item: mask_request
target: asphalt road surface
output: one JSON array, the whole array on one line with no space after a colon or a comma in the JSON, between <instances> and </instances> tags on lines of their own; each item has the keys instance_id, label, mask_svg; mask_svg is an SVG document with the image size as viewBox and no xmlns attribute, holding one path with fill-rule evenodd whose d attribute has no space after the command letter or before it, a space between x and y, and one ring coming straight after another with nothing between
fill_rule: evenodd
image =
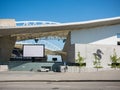
<instances>
[{"instance_id":1,"label":"asphalt road surface","mask_svg":"<svg viewBox=\"0 0 120 90\"><path fill-rule=\"evenodd\" d=\"M120 82L0 82L0 90L120 90Z\"/></svg>"}]
</instances>

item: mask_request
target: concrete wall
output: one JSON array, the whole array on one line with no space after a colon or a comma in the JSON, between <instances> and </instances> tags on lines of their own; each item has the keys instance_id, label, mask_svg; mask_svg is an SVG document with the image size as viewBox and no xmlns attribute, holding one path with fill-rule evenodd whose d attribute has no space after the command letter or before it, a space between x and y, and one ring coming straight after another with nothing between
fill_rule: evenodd
<instances>
[{"instance_id":1,"label":"concrete wall","mask_svg":"<svg viewBox=\"0 0 120 90\"><path fill-rule=\"evenodd\" d=\"M6 36L0 36L0 64L7 64L9 59L10 59L12 51L14 47L16 41L16 37ZM15 19L0 19L0 28L5 27L15 27L16 26Z\"/></svg>"},{"instance_id":2,"label":"concrete wall","mask_svg":"<svg viewBox=\"0 0 120 90\"><path fill-rule=\"evenodd\" d=\"M118 37L117 39L117 34L120 33L120 25L115 25L111 26L107 26L95 28L88 29L82 30L76 30L71 32L71 44L79 43L82 44L90 44L105 45L117 45L117 41L120 40Z\"/></svg>"},{"instance_id":3,"label":"concrete wall","mask_svg":"<svg viewBox=\"0 0 120 90\"><path fill-rule=\"evenodd\" d=\"M0 37L0 64L6 64L10 58L11 56L12 51L14 47L16 39L16 37L6 36L2 37Z\"/></svg>"},{"instance_id":4,"label":"concrete wall","mask_svg":"<svg viewBox=\"0 0 120 90\"><path fill-rule=\"evenodd\" d=\"M0 65L0 72L3 71L8 71L8 65Z\"/></svg>"},{"instance_id":5,"label":"concrete wall","mask_svg":"<svg viewBox=\"0 0 120 90\"><path fill-rule=\"evenodd\" d=\"M75 53L74 52L75 49L73 48L75 48L74 45L71 45L71 33L70 31L67 37L67 39L64 46L63 51L67 53L66 55L62 55L63 61L68 62L74 62Z\"/></svg>"},{"instance_id":6,"label":"concrete wall","mask_svg":"<svg viewBox=\"0 0 120 90\"><path fill-rule=\"evenodd\" d=\"M94 67L93 63L94 59L94 57L93 53L95 53L98 51L96 50L101 50L104 54L100 55L102 56L101 61L101 65L105 68L111 67L107 65L111 63L110 59L110 55L113 55L113 50L116 49L117 54L120 58L120 46L117 45L117 41L120 41L120 38L116 36L119 34L120 34L120 25L113 25L111 26L106 26L95 28L88 29L82 30L76 30L71 32L70 40L71 44L71 46L73 45L74 47L70 47L73 49L69 49L68 53L75 55L76 56L70 56L66 59L70 59L68 61L72 62L74 63L78 56L77 56L79 51L82 57L83 56L85 58L86 64L86 68L89 67L87 68L92 67Z\"/></svg>"},{"instance_id":7,"label":"concrete wall","mask_svg":"<svg viewBox=\"0 0 120 90\"><path fill-rule=\"evenodd\" d=\"M77 54L78 56L78 52L80 52L81 56L85 58L86 66L87 67L94 67L93 63L94 59L94 57L93 53L97 53L95 52L99 49L104 53L100 55L103 57L101 59L101 64L104 68L108 68L109 66L107 65L111 63L110 56L111 55L113 55L113 50L115 49L118 56L119 58L120 56L120 46L114 45L97 45L83 44L75 44L75 53L74 51L75 55L75 59L79 58L78 57Z\"/></svg>"},{"instance_id":8,"label":"concrete wall","mask_svg":"<svg viewBox=\"0 0 120 90\"><path fill-rule=\"evenodd\" d=\"M0 27L12 27L16 26L15 19L0 19Z\"/></svg>"},{"instance_id":9,"label":"concrete wall","mask_svg":"<svg viewBox=\"0 0 120 90\"><path fill-rule=\"evenodd\" d=\"M77 66L67 66L67 69L67 70L64 69L66 66L60 66L61 73L62 72L90 72L103 71L110 70L114 70L114 68L101 68L98 70L95 68L89 68L83 67L81 68ZM118 70L120 69L115 69Z\"/></svg>"}]
</instances>

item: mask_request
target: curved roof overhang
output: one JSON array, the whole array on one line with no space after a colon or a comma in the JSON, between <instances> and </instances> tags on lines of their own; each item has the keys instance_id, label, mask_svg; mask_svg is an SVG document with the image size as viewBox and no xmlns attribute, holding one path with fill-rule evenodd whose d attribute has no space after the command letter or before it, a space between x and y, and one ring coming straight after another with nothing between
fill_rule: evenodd
<instances>
[{"instance_id":1,"label":"curved roof overhang","mask_svg":"<svg viewBox=\"0 0 120 90\"><path fill-rule=\"evenodd\" d=\"M66 37L69 31L76 30L80 30L84 29L95 28L99 27L108 26L120 24L120 17L117 17L113 18L104 19L94 20L81 22L69 23L62 23L54 25L48 25L32 26L24 26L20 27L22 26L8 27L4 27L0 28L0 36L7 36L5 35L17 36L17 40L29 39L31 38L44 37L51 36Z\"/></svg>"}]
</instances>

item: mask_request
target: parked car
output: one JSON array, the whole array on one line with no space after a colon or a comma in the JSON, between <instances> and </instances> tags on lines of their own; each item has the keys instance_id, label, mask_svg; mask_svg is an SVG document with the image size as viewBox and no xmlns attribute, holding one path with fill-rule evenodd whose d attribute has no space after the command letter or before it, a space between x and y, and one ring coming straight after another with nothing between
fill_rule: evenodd
<instances>
[{"instance_id":1,"label":"parked car","mask_svg":"<svg viewBox=\"0 0 120 90\"><path fill-rule=\"evenodd\" d=\"M40 69L36 71L40 72L47 72L51 71L47 68L40 68Z\"/></svg>"}]
</instances>

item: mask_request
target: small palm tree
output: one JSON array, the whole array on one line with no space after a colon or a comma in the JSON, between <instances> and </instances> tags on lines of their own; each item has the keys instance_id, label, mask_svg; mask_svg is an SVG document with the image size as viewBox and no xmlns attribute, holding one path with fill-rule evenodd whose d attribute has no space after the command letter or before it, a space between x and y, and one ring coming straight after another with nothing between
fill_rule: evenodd
<instances>
[{"instance_id":1,"label":"small palm tree","mask_svg":"<svg viewBox=\"0 0 120 90\"><path fill-rule=\"evenodd\" d=\"M98 50L94 53L93 52L94 58L94 59L93 63L95 67L93 68L97 68L97 72L99 68L103 68L101 65L101 61L103 53L104 54L100 49L96 49Z\"/></svg>"},{"instance_id":2,"label":"small palm tree","mask_svg":"<svg viewBox=\"0 0 120 90\"><path fill-rule=\"evenodd\" d=\"M120 57L117 56L115 48L114 51L113 55L110 56L110 57L112 64L111 63L112 68L115 68L116 70L117 66L118 65L116 65L120 59Z\"/></svg>"},{"instance_id":3,"label":"small palm tree","mask_svg":"<svg viewBox=\"0 0 120 90\"><path fill-rule=\"evenodd\" d=\"M84 58L80 55L80 53L79 51L77 57L78 55L78 59L76 59L76 61L79 65L79 72L80 72L82 67L86 65L82 64L86 61L83 61L86 59Z\"/></svg>"},{"instance_id":4,"label":"small palm tree","mask_svg":"<svg viewBox=\"0 0 120 90\"><path fill-rule=\"evenodd\" d=\"M97 72L99 68L102 68L100 58L96 55L98 54L92 54L94 55L94 59L95 59L93 62L93 64L96 66L93 68L97 68Z\"/></svg>"}]
</instances>

